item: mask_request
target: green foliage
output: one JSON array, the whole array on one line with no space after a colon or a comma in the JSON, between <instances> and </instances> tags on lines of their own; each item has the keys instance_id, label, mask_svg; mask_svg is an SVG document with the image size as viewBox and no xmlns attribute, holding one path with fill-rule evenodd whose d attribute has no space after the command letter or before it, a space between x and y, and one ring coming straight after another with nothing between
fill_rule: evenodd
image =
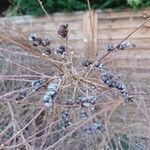
<instances>
[{"instance_id":1,"label":"green foliage","mask_svg":"<svg viewBox=\"0 0 150 150\"><path fill-rule=\"evenodd\" d=\"M134 9L140 6L142 2L140 1L142 0L127 0L127 2L130 6L134 8Z\"/></svg>"},{"instance_id":2,"label":"green foliage","mask_svg":"<svg viewBox=\"0 0 150 150\"><path fill-rule=\"evenodd\" d=\"M45 8L48 13L59 12L68 12L80 10L84 10L88 9L86 0L41 0L42 2L43 7ZM94 9L100 9L111 8L113 9L132 8L136 9L137 8L150 6L150 1L144 0L90 0L91 6ZM20 14L31 15L35 15L35 16L44 14L44 12L41 7L38 1L39 0L12 0L12 4L10 8L9 6L9 11L7 12L13 11L13 14L17 15Z\"/></svg>"}]
</instances>

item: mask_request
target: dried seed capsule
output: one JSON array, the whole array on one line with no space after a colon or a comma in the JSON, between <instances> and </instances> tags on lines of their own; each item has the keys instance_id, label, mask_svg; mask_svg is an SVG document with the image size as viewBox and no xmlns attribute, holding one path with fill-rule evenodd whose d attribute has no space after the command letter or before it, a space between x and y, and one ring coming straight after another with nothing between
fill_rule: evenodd
<instances>
[{"instance_id":1,"label":"dried seed capsule","mask_svg":"<svg viewBox=\"0 0 150 150\"><path fill-rule=\"evenodd\" d=\"M87 67L89 67L93 62L92 61L87 59L88 60L84 60L82 63L82 66Z\"/></svg>"},{"instance_id":2,"label":"dried seed capsule","mask_svg":"<svg viewBox=\"0 0 150 150\"><path fill-rule=\"evenodd\" d=\"M35 80L31 82L32 87L32 91L36 91L40 89L42 85L42 84L41 80Z\"/></svg>"},{"instance_id":3,"label":"dried seed capsule","mask_svg":"<svg viewBox=\"0 0 150 150\"><path fill-rule=\"evenodd\" d=\"M88 114L84 111L81 111L80 114L80 118L85 118L83 119L88 118Z\"/></svg>"},{"instance_id":4,"label":"dried seed capsule","mask_svg":"<svg viewBox=\"0 0 150 150\"><path fill-rule=\"evenodd\" d=\"M47 47L45 47L43 52L42 55L51 55L51 49Z\"/></svg>"},{"instance_id":5,"label":"dried seed capsule","mask_svg":"<svg viewBox=\"0 0 150 150\"><path fill-rule=\"evenodd\" d=\"M113 43L109 43L107 46L107 51L110 52L114 50L114 46Z\"/></svg>"},{"instance_id":6,"label":"dried seed capsule","mask_svg":"<svg viewBox=\"0 0 150 150\"><path fill-rule=\"evenodd\" d=\"M43 102L44 100L44 105L47 107L51 107L53 105L52 98L51 96L46 94L45 96L44 94Z\"/></svg>"},{"instance_id":7,"label":"dried seed capsule","mask_svg":"<svg viewBox=\"0 0 150 150\"><path fill-rule=\"evenodd\" d=\"M59 47L55 49L55 54L58 55L58 54L62 55L65 51L65 46L61 45Z\"/></svg>"},{"instance_id":8,"label":"dried seed capsule","mask_svg":"<svg viewBox=\"0 0 150 150\"><path fill-rule=\"evenodd\" d=\"M101 125L97 123L93 123L93 124L88 125L83 128L83 131L88 134L91 134L97 131L97 130L101 130L102 126Z\"/></svg>"},{"instance_id":9,"label":"dried seed capsule","mask_svg":"<svg viewBox=\"0 0 150 150\"><path fill-rule=\"evenodd\" d=\"M109 71L104 71L101 75L101 77L102 81L110 87L115 87L114 80L113 81L114 77L111 73L107 72Z\"/></svg>"},{"instance_id":10,"label":"dried seed capsule","mask_svg":"<svg viewBox=\"0 0 150 150\"><path fill-rule=\"evenodd\" d=\"M127 103L131 101L132 103L133 101L129 96L127 92L128 91L123 90L121 91L120 92L122 96L125 101L126 103L127 101Z\"/></svg>"},{"instance_id":11,"label":"dried seed capsule","mask_svg":"<svg viewBox=\"0 0 150 150\"><path fill-rule=\"evenodd\" d=\"M101 125L97 123L93 123L90 127L91 127L91 130L100 130L101 129Z\"/></svg>"},{"instance_id":12,"label":"dried seed capsule","mask_svg":"<svg viewBox=\"0 0 150 150\"><path fill-rule=\"evenodd\" d=\"M84 102L80 105L83 107L90 107L90 103Z\"/></svg>"},{"instance_id":13,"label":"dried seed capsule","mask_svg":"<svg viewBox=\"0 0 150 150\"><path fill-rule=\"evenodd\" d=\"M53 99L55 95L57 90L58 84L54 83L49 83L47 90L47 91L44 96L43 98L44 104L45 106L50 107L53 105Z\"/></svg>"},{"instance_id":14,"label":"dried seed capsule","mask_svg":"<svg viewBox=\"0 0 150 150\"><path fill-rule=\"evenodd\" d=\"M97 61L95 64L95 67L99 70L103 70L104 68L102 67L104 67L102 63L101 65L101 63Z\"/></svg>"},{"instance_id":15,"label":"dried seed capsule","mask_svg":"<svg viewBox=\"0 0 150 150\"><path fill-rule=\"evenodd\" d=\"M37 36L36 34L31 34L28 39L30 40L28 41L34 42L32 41L36 41L34 40L38 37Z\"/></svg>"},{"instance_id":16,"label":"dried seed capsule","mask_svg":"<svg viewBox=\"0 0 150 150\"><path fill-rule=\"evenodd\" d=\"M61 118L59 124L60 128L65 129L69 126L71 125L70 115L68 110L63 110L61 114Z\"/></svg>"},{"instance_id":17,"label":"dried seed capsule","mask_svg":"<svg viewBox=\"0 0 150 150\"><path fill-rule=\"evenodd\" d=\"M42 40L41 38L37 37L37 35L35 34L31 34L28 39L30 40L28 41L31 41L34 47L35 46L39 46L41 44Z\"/></svg>"},{"instance_id":18,"label":"dried seed capsule","mask_svg":"<svg viewBox=\"0 0 150 150\"><path fill-rule=\"evenodd\" d=\"M87 102L93 105L96 103L96 96L88 96L87 98Z\"/></svg>"},{"instance_id":19,"label":"dried seed capsule","mask_svg":"<svg viewBox=\"0 0 150 150\"><path fill-rule=\"evenodd\" d=\"M90 107L90 105L94 105L96 102L96 97L94 96L89 96L87 97L81 97L77 98L76 102L77 104L81 104L82 107Z\"/></svg>"},{"instance_id":20,"label":"dried seed capsule","mask_svg":"<svg viewBox=\"0 0 150 150\"><path fill-rule=\"evenodd\" d=\"M46 39L42 39L41 44L43 46L49 46L51 42L51 40L47 38Z\"/></svg>"},{"instance_id":21,"label":"dried seed capsule","mask_svg":"<svg viewBox=\"0 0 150 150\"><path fill-rule=\"evenodd\" d=\"M122 90L126 89L125 85L122 81L118 80L115 82L115 86L118 90Z\"/></svg>"},{"instance_id":22,"label":"dried seed capsule","mask_svg":"<svg viewBox=\"0 0 150 150\"><path fill-rule=\"evenodd\" d=\"M54 83L52 83L48 85L48 90L52 90L56 91L58 84Z\"/></svg>"},{"instance_id":23,"label":"dried seed capsule","mask_svg":"<svg viewBox=\"0 0 150 150\"><path fill-rule=\"evenodd\" d=\"M66 38L68 34L68 24L63 24L59 26L57 34L58 33L62 38Z\"/></svg>"},{"instance_id":24,"label":"dried seed capsule","mask_svg":"<svg viewBox=\"0 0 150 150\"><path fill-rule=\"evenodd\" d=\"M16 97L16 101L21 100L27 96L27 91L26 90L21 92L20 92L18 96Z\"/></svg>"},{"instance_id":25,"label":"dried seed capsule","mask_svg":"<svg viewBox=\"0 0 150 150\"><path fill-rule=\"evenodd\" d=\"M122 43L118 46L117 47L118 50L123 50L129 47L130 45L130 43L128 42L124 42Z\"/></svg>"}]
</instances>

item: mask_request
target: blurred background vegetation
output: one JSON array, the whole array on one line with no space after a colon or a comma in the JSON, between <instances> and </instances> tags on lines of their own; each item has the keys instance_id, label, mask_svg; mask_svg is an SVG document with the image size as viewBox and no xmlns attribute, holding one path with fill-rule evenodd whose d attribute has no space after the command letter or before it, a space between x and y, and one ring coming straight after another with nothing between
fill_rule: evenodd
<instances>
[{"instance_id":1,"label":"blurred background vegetation","mask_svg":"<svg viewBox=\"0 0 150 150\"><path fill-rule=\"evenodd\" d=\"M39 0L1 0L0 10L0 14L3 15L9 16L20 15L31 15L38 16L43 14L44 13L38 1ZM127 8L139 9L145 7L149 7L150 5L150 1L148 0L90 0L91 6L94 9L105 9L110 8L114 10L118 10L122 9ZM59 12L70 12L80 10L86 10L87 8L87 1L85 0L41 0L42 3L44 7L48 13Z\"/></svg>"}]
</instances>

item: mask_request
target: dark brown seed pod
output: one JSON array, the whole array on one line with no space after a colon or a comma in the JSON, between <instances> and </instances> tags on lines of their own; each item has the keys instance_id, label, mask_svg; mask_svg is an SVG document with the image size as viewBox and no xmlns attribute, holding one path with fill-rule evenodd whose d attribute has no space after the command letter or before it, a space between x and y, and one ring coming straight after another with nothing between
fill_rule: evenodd
<instances>
[{"instance_id":1,"label":"dark brown seed pod","mask_svg":"<svg viewBox=\"0 0 150 150\"><path fill-rule=\"evenodd\" d=\"M41 38L37 37L37 35L35 34L31 34L28 39L30 40L28 41L31 41L33 46L39 46L41 44L42 40Z\"/></svg>"},{"instance_id":2,"label":"dark brown seed pod","mask_svg":"<svg viewBox=\"0 0 150 150\"><path fill-rule=\"evenodd\" d=\"M51 42L51 40L47 38L46 39L42 39L41 41L41 45L44 46L49 46Z\"/></svg>"},{"instance_id":3,"label":"dark brown seed pod","mask_svg":"<svg viewBox=\"0 0 150 150\"><path fill-rule=\"evenodd\" d=\"M27 96L27 91L26 90L21 92L20 92L18 96L16 97L16 101L17 101L21 100Z\"/></svg>"},{"instance_id":4,"label":"dark brown seed pod","mask_svg":"<svg viewBox=\"0 0 150 150\"><path fill-rule=\"evenodd\" d=\"M68 34L68 24L63 24L59 26L57 34L58 33L62 38L66 38Z\"/></svg>"},{"instance_id":5,"label":"dark brown seed pod","mask_svg":"<svg viewBox=\"0 0 150 150\"><path fill-rule=\"evenodd\" d=\"M45 48L43 53L46 55L51 55L51 49L47 47Z\"/></svg>"}]
</instances>

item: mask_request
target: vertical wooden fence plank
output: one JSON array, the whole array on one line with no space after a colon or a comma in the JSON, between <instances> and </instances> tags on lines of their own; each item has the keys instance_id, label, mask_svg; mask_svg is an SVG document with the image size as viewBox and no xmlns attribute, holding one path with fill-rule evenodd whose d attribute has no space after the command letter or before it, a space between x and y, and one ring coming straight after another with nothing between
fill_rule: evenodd
<instances>
[{"instance_id":1,"label":"vertical wooden fence plank","mask_svg":"<svg viewBox=\"0 0 150 150\"><path fill-rule=\"evenodd\" d=\"M87 43L85 53L85 57L88 58L94 58L97 52L97 14L96 12L92 10L93 11L87 11L84 16L83 19L83 29L85 37L84 41Z\"/></svg>"}]
</instances>

